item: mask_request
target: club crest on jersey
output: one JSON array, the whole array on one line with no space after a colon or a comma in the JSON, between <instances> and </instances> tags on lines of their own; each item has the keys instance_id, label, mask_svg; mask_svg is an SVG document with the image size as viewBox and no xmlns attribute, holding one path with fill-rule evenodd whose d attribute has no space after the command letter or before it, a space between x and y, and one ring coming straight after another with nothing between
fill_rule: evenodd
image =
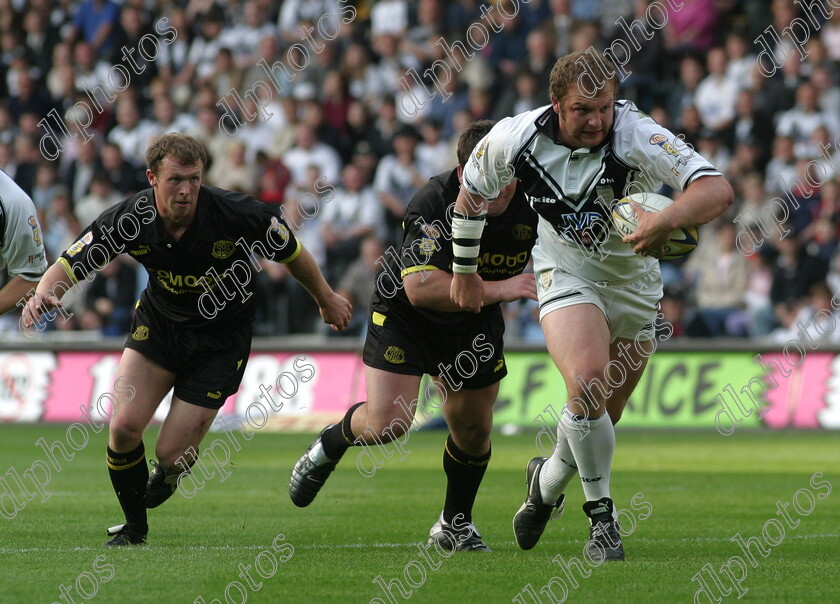
<instances>
[{"instance_id":1,"label":"club crest on jersey","mask_svg":"<svg viewBox=\"0 0 840 604\"><path fill-rule=\"evenodd\" d=\"M139 341L143 341L148 339L149 335L149 328L145 326L138 326L132 334L131 336L133 340Z\"/></svg>"},{"instance_id":2,"label":"club crest on jersey","mask_svg":"<svg viewBox=\"0 0 840 604\"><path fill-rule=\"evenodd\" d=\"M226 240L220 240L215 242L214 242L211 254L214 258L221 259L225 259L231 256L235 250L235 246L234 242Z\"/></svg>"},{"instance_id":3,"label":"club crest on jersey","mask_svg":"<svg viewBox=\"0 0 840 604\"><path fill-rule=\"evenodd\" d=\"M515 224L512 229L512 235L515 240L527 240L533 237L533 229L531 226L522 224Z\"/></svg>"},{"instance_id":4,"label":"club crest on jersey","mask_svg":"<svg viewBox=\"0 0 840 604\"><path fill-rule=\"evenodd\" d=\"M551 287L552 281L551 275L551 271L547 270L540 273L539 278L539 282L543 289L547 289Z\"/></svg>"},{"instance_id":5,"label":"club crest on jersey","mask_svg":"<svg viewBox=\"0 0 840 604\"><path fill-rule=\"evenodd\" d=\"M401 364L405 362L405 350L395 346L391 346L386 349L384 356L385 360L393 364Z\"/></svg>"},{"instance_id":6,"label":"club crest on jersey","mask_svg":"<svg viewBox=\"0 0 840 604\"><path fill-rule=\"evenodd\" d=\"M289 238L289 231L287 227L279 222L279 221L276 217L272 217L269 229L269 232L276 232L284 243L288 242Z\"/></svg>"},{"instance_id":7,"label":"club crest on jersey","mask_svg":"<svg viewBox=\"0 0 840 604\"><path fill-rule=\"evenodd\" d=\"M68 248L66 252L67 256L72 257L83 249L87 245L91 243L93 239L93 235L92 232L88 232L86 235L77 241Z\"/></svg>"},{"instance_id":8,"label":"club crest on jersey","mask_svg":"<svg viewBox=\"0 0 840 604\"><path fill-rule=\"evenodd\" d=\"M427 257L431 257L437 248L436 242L430 238L422 238L419 244L418 248L421 253Z\"/></svg>"},{"instance_id":9,"label":"club crest on jersey","mask_svg":"<svg viewBox=\"0 0 840 604\"><path fill-rule=\"evenodd\" d=\"M34 216L31 215L28 219L28 223L33 232L33 238L36 245L40 246L42 242L40 230L38 223Z\"/></svg>"}]
</instances>

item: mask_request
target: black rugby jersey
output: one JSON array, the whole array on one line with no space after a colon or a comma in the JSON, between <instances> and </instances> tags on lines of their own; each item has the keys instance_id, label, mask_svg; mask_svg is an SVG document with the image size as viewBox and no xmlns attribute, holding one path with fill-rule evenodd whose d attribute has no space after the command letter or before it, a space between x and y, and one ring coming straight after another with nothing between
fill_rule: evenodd
<instances>
[{"instance_id":1,"label":"black rugby jersey","mask_svg":"<svg viewBox=\"0 0 840 604\"><path fill-rule=\"evenodd\" d=\"M149 276L149 283L141 295L140 304L147 304L171 321L187 326L203 325L226 326L252 322L255 313L256 263L252 258L254 254L280 262L289 262L298 256L301 245L288 228L277 208L260 202L251 196L212 187L201 186L194 220L178 242L167 233L155 207L153 188L146 189L102 213L57 260L77 281L89 277L120 253L127 253L144 266Z\"/></svg>"},{"instance_id":2,"label":"black rugby jersey","mask_svg":"<svg viewBox=\"0 0 840 604\"><path fill-rule=\"evenodd\" d=\"M376 288L371 304L375 320L395 314L421 328L436 324L467 329L490 313L501 315L498 304L485 306L480 313L438 311L415 307L410 302L403 287L402 276L425 270L444 270L452 274L452 259L451 222L454 203L460 187L456 169L433 177L414 196L408 206L404 222L404 239L398 256L393 250L387 250L384 268L377 277ZM522 189L518 187L508 207L502 215L488 218L483 232L478 260L478 273L484 281L499 281L520 274L528 263L536 237L537 214L529 207Z\"/></svg>"}]
</instances>

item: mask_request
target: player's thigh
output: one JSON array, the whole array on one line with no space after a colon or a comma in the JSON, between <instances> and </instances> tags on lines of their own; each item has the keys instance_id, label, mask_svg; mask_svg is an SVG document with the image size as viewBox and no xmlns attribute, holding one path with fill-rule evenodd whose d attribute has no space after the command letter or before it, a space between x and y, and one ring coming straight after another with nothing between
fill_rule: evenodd
<instances>
[{"instance_id":1,"label":"player's thigh","mask_svg":"<svg viewBox=\"0 0 840 604\"><path fill-rule=\"evenodd\" d=\"M161 426L156 445L156 454L160 462L165 465L170 466L191 447L197 452L202 440L208 431L220 409L201 406L187 402L177 396L173 396L169 412Z\"/></svg>"},{"instance_id":2,"label":"player's thigh","mask_svg":"<svg viewBox=\"0 0 840 604\"><path fill-rule=\"evenodd\" d=\"M605 371L605 380L612 388L612 392L607 401L607 409L611 419L614 424L619 421L628 400L638 384L644 372L648 360L654 349L654 344L652 340L643 341L618 338L611 344L610 351L611 360Z\"/></svg>"},{"instance_id":3,"label":"player's thigh","mask_svg":"<svg viewBox=\"0 0 840 604\"><path fill-rule=\"evenodd\" d=\"M125 348L117 368L114 397L118 409L110 421L109 432L109 446L119 451L130 442L136 445L165 395L174 386L175 374L165 369L141 353L131 348Z\"/></svg>"},{"instance_id":4,"label":"player's thigh","mask_svg":"<svg viewBox=\"0 0 840 604\"><path fill-rule=\"evenodd\" d=\"M433 378L437 383L439 388L445 388L447 397L442 407L443 414L456 445L462 450L471 455L480 455L486 452L492 425L493 406L497 398L499 387L499 382L477 389L460 388L456 391L449 388L445 380L438 378Z\"/></svg>"},{"instance_id":5,"label":"player's thigh","mask_svg":"<svg viewBox=\"0 0 840 604\"><path fill-rule=\"evenodd\" d=\"M610 360L610 333L604 313L596 304L585 303L558 308L543 316L541 323L550 356L563 377L570 399L580 399L588 403L582 384L588 384L594 379L602 380L604 368ZM584 410L571 408L573 412L583 414ZM597 391L592 394L599 396Z\"/></svg>"},{"instance_id":6,"label":"player's thigh","mask_svg":"<svg viewBox=\"0 0 840 604\"><path fill-rule=\"evenodd\" d=\"M396 419L401 420L410 426L416 406L418 392L422 376L396 373L365 365L365 371L367 395L367 404L359 408L353 415L353 433L359 435L356 429L357 421L364 431L368 426L378 434Z\"/></svg>"}]
</instances>

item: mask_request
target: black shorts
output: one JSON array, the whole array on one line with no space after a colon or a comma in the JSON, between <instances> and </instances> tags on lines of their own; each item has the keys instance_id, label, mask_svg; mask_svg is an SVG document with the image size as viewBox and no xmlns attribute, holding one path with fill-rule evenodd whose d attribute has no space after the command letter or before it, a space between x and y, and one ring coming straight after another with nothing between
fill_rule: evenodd
<instances>
[{"instance_id":1,"label":"black shorts","mask_svg":"<svg viewBox=\"0 0 840 604\"><path fill-rule=\"evenodd\" d=\"M228 397L238 390L248 361L251 345L251 323L241 327L219 329L215 327L184 327L170 321L145 304L139 304L124 346L138 351L165 369L175 373L174 395L186 402L211 409L220 409Z\"/></svg>"},{"instance_id":2,"label":"black shorts","mask_svg":"<svg viewBox=\"0 0 840 604\"><path fill-rule=\"evenodd\" d=\"M369 317L367 334L363 351L363 363L371 367L397 374L441 376L455 391L463 387L472 390L481 389L496 383L507 375L503 349L504 322L499 311L498 315L492 314L468 330L459 330L448 327L436 328L432 325L409 325L399 317L384 316L375 312Z\"/></svg>"}]
</instances>

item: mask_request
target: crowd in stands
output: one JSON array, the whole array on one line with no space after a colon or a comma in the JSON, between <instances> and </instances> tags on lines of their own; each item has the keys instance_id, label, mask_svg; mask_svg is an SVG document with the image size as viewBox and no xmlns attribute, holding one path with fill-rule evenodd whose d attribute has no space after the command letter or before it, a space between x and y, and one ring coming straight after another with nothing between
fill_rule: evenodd
<instances>
[{"instance_id":1,"label":"crowd in stands","mask_svg":"<svg viewBox=\"0 0 840 604\"><path fill-rule=\"evenodd\" d=\"M248 192L267 204L282 204L286 219L315 256L331 283L353 299L357 314L354 335L362 333L371 289L384 251L400 244L402 215L409 200L430 176L455 167L455 139L475 119L497 119L548 104L548 75L556 58L574 50L609 49L623 65L620 95L684 138L672 143L686 152L696 148L726 175L736 192L736 204L727 215L701 229L701 246L685 260L662 262L665 285L662 324L670 323L675 337L741 336L792 339L801 321L835 315L830 298L840 292L840 79L840 11L824 3L795 3L791 0L494 0L251 0L229 1L0 0L0 166L32 196L38 211L49 259L53 261L100 212L146 186L144 152L151 138L173 130L197 136L211 153L205 184ZM68 301L74 317L55 323L53 329L98 331L111 337L126 333L135 299L147 276L130 257L121 257ZM318 311L281 265L266 261L258 275L261 293L256 333L270 335L319 332ZM507 306L510 336L540 341L534 304L523 302ZM833 321L824 338L840 340ZM808 41L789 25L796 18Z\"/></svg>"}]
</instances>

